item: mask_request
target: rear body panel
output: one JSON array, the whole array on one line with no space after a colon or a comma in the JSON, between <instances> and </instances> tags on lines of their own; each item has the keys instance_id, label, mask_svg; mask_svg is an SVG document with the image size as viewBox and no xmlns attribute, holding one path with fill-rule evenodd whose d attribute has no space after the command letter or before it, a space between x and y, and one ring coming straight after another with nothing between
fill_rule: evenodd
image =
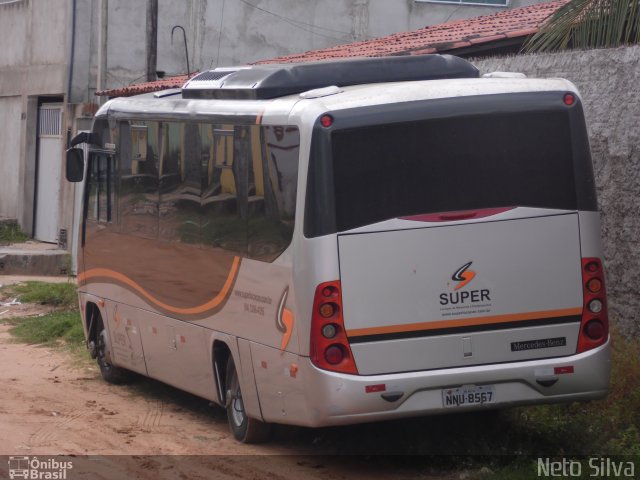
<instances>
[{"instance_id":1,"label":"rear body panel","mask_svg":"<svg viewBox=\"0 0 640 480\"><path fill-rule=\"evenodd\" d=\"M574 213L497 221L490 221L451 225L432 224L428 227L338 235L345 324L360 373L367 374L407 371L568 355L575 352L578 326L582 309L582 296L578 215ZM540 344L527 347L511 343L549 339L559 339L546 348ZM471 280L454 281L455 274L466 266L461 276ZM554 325L547 332L540 325Z\"/></svg>"}]
</instances>

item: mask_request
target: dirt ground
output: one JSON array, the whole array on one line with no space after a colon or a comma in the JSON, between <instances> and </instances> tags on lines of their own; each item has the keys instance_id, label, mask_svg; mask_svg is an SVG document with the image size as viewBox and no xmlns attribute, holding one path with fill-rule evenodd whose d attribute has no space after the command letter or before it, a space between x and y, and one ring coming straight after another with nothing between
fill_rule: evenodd
<instances>
[{"instance_id":1,"label":"dirt ground","mask_svg":"<svg viewBox=\"0 0 640 480\"><path fill-rule=\"evenodd\" d=\"M40 456L67 455L74 462L74 470L66 478L142 479L173 478L269 479L274 480L301 479L446 479L471 478L464 473L441 472L424 463L407 467L403 457L381 461L375 456L341 456L330 439L350 435L356 443L369 436L368 431L350 431L350 427L334 430L328 441L322 430L278 427L273 441L263 445L243 445L235 441L229 432L224 410L203 399L190 395L149 379L140 379L131 386L115 386L103 382L95 365L59 349L18 343L10 336L8 325L0 325L0 455ZM32 305L0 307L1 319L44 313L43 307ZM6 461L0 461L0 478L7 478ZM383 449L389 439L381 438L379 447Z\"/></svg>"}]
</instances>

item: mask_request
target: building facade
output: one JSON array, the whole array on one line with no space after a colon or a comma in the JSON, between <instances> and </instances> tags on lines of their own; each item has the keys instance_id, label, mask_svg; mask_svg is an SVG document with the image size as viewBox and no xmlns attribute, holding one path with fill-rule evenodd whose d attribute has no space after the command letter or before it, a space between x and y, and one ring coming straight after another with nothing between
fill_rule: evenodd
<instances>
[{"instance_id":1,"label":"building facade","mask_svg":"<svg viewBox=\"0 0 640 480\"><path fill-rule=\"evenodd\" d=\"M74 228L78 226L81 192L78 186L66 182L63 175L64 151L71 136L90 127L92 116L102 98L94 96L97 90L122 88L137 82L229 65L242 64L359 41L458 19L484 15L539 2L534 0L225 0L49 0L0 0L0 29L3 33L3 47L0 51L0 185L0 217L16 218L25 232L37 239L71 248Z\"/></svg>"}]
</instances>

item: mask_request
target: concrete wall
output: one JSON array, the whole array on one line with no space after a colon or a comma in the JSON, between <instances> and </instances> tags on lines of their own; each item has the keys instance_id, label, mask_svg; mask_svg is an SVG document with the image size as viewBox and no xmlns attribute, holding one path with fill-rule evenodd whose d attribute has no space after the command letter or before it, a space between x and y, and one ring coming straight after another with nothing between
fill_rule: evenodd
<instances>
[{"instance_id":1,"label":"concrete wall","mask_svg":"<svg viewBox=\"0 0 640 480\"><path fill-rule=\"evenodd\" d=\"M53 96L60 97L66 92L67 74L68 35L67 22L69 0L23 0L17 2L0 4L0 31L3 39L0 51L0 151L0 215L18 219L24 231L31 233L33 218L35 163L35 149L37 129L37 97Z\"/></svg>"},{"instance_id":2,"label":"concrete wall","mask_svg":"<svg viewBox=\"0 0 640 480\"><path fill-rule=\"evenodd\" d=\"M455 5L405 0L328 0L316 1L282 0L186 0L178 2L171 0L159 0L158 25L158 55L157 68L171 75L186 73L185 50L181 32L177 30L171 43L171 28L176 25L184 26L187 34L191 71L241 64L309 50L323 48L415 29L452 20L492 14L511 8L540 3L540 0L510 0L508 7ZM109 0L108 63L107 88L118 88L143 79L145 71L145 55L146 1ZM97 25L93 25L91 31L98 32ZM95 8L99 1L91 0Z\"/></svg>"},{"instance_id":3,"label":"concrete wall","mask_svg":"<svg viewBox=\"0 0 640 480\"><path fill-rule=\"evenodd\" d=\"M484 73L492 71L518 71L533 77L561 77L569 79L577 86L582 94L590 136L601 214L611 316L625 333L640 334L640 46L621 48L485 59L474 62Z\"/></svg>"},{"instance_id":4,"label":"concrete wall","mask_svg":"<svg viewBox=\"0 0 640 480\"><path fill-rule=\"evenodd\" d=\"M3 39L3 45L0 49L0 97L7 96L37 94L35 95L49 94L58 95L64 93L67 73L66 61L67 55L67 10L68 0L24 0L20 2L0 5L0 29Z\"/></svg>"},{"instance_id":5,"label":"concrete wall","mask_svg":"<svg viewBox=\"0 0 640 480\"><path fill-rule=\"evenodd\" d=\"M20 139L21 127L22 98L18 96L11 97L0 97L0 125L2 125L0 136L0 177L0 217L17 218L18 208L19 178L18 174L20 165L20 143L11 139Z\"/></svg>"}]
</instances>

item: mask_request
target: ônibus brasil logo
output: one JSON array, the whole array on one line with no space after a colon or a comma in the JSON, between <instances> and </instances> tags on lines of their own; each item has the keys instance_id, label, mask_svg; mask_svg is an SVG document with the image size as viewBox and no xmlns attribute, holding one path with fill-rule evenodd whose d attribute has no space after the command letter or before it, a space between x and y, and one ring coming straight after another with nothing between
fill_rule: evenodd
<instances>
[{"instance_id":1,"label":"\u00f4nibus brasil logo","mask_svg":"<svg viewBox=\"0 0 640 480\"><path fill-rule=\"evenodd\" d=\"M73 469L73 461L63 461L53 458L49 458L42 460L36 457L22 456L10 456L8 460L9 472L9 476L10 480L20 479L35 480L65 480L68 478L67 471Z\"/></svg>"},{"instance_id":2,"label":"\u00f4nibus brasil logo","mask_svg":"<svg viewBox=\"0 0 640 480\"><path fill-rule=\"evenodd\" d=\"M467 269L472 265L473 262L468 262L456 271L451 278L455 281L460 283L455 286L454 290L458 290L466 285L472 281L476 274L475 272Z\"/></svg>"}]
</instances>

